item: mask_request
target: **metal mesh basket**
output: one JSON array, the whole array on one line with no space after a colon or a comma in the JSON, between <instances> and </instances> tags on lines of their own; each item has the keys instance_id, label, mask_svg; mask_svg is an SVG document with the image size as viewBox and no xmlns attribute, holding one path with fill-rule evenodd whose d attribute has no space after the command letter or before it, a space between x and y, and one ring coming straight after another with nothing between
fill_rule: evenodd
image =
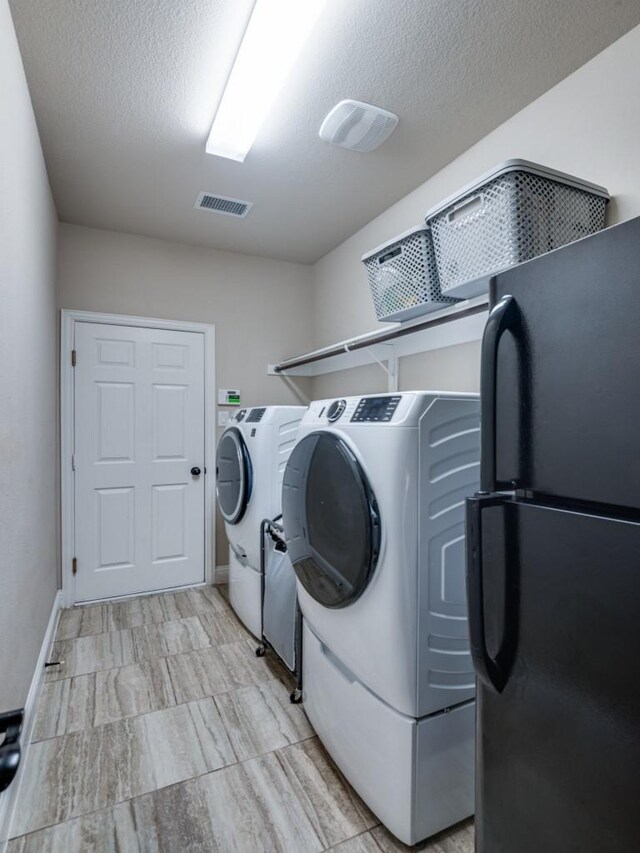
<instances>
[{"instance_id":1,"label":"metal mesh basket","mask_svg":"<svg viewBox=\"0 0 640 853\"><path fill-rule=\"evenodd\" d=\"M608 193L604 189L536 165L518 161L511 161L491 173L494 178L478 184L426 216L431 228L442 291L457 296L470 296L477 292L477 279L540 255L598 231L604 227Z\"/></svg>"},{"instance_id":2,"label":"metal mesh basket","mask_svg":"<svg viewBox=\"0 0 640 853\"><path fill-rule=\"evenodd\" d=\"M362 257L366 268L376 313L378 320L392 321L405 320L446 306L458 300L442 296L429 228L418 226Z\"/></svg>"}]
</instances>

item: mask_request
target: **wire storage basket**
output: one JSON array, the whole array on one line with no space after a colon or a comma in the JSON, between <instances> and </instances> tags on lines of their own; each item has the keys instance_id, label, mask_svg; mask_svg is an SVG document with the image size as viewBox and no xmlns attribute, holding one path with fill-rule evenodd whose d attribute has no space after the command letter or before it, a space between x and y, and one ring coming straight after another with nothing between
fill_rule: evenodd
<instances>
[{"instance_id":1,"label":"wire storage basket","mask_svg":"<svg viewBox=\"0 0 640 853\"><path fill-rule=\"evenodd\" d=\"M465 298L487 291L489 275L540 255L601 230L605 224L605 215L609 194L605 188L525 160L508 160L426 213L426 223L431 227L438 272L443 294Z\"/></svg>"},{"instance_id":2,"label":"wire storage basket","mask_svg":"<svg viewBox=\"0 0 640 853\"><path fill-rule=\"evenodd\" d=\"M406 320L447 306L457 301L455 298L443 296L440 287L430 229L424 226L416 226L363 256L362 260L366 268L377 318L382 321L395 321Z\"/></svg>"}]
</instances>

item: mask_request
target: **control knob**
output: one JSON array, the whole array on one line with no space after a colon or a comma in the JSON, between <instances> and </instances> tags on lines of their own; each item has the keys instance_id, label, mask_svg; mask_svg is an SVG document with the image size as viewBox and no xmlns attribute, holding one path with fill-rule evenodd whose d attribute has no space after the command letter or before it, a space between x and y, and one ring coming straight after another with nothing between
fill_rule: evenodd
<instances>
[{"instance_id":1,"label":"control knob","mask_svg":"<svg viewBox=\"0 0 640 853\"><path fill-rule=\"evenodd\" d=\"M341 399L333 402L330 406L327 412L327 418L330 423L337 421L341 417L345 410L346 406L346 400Z\"/></svg>"}]
</instances>

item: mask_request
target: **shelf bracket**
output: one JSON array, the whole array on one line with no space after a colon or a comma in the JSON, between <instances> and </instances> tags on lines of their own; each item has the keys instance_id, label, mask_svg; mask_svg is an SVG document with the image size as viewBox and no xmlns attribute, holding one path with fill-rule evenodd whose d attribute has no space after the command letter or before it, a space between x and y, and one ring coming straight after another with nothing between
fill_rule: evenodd
<instances>
[{"instance_id":1,"label":"shelf bracket","mask_svg":"<svg viewBox=\"0 0 640 853\"><path fill-rule=\"evenodd\" d=\"M398 358L395 353L395 348L391 345L385 345L389 347L391 352L386 360L379 359L371 347L364 348L373 361L379 365L383 369L387 375L389 392L394 392L398 390ZM344 348L347 352L351 351L347 343Z\"/></svg>"},{"instance_id":2,"label":"shelf bracket","mask_svg":"<svg viewBox=\"0 0 640 853\"><path fill-rule=\"evenodd\" d=\"M267 370L268 375L280 377L303 405L308 406L311 401L307 394L302 391L293 379L284 372L275 370L275 365L269 364Z\"/></svg>"}]
</instances>

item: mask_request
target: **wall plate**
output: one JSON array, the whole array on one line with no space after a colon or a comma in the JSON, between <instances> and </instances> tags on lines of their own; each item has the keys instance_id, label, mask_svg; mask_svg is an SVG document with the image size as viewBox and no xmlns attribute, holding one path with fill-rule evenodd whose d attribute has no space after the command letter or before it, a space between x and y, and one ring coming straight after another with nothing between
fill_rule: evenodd
<instances>
[{"instance_id":1,"label":"wall plate","mask_svg":"<svg viewBox=\"0 0 640 853\"><path fill-rule=\"evenodd\" d=\"M241 402L241 398L240 391L236 389L218 389L218 405L229 406L240 406Z\"/></svg>"}]
</instances>

